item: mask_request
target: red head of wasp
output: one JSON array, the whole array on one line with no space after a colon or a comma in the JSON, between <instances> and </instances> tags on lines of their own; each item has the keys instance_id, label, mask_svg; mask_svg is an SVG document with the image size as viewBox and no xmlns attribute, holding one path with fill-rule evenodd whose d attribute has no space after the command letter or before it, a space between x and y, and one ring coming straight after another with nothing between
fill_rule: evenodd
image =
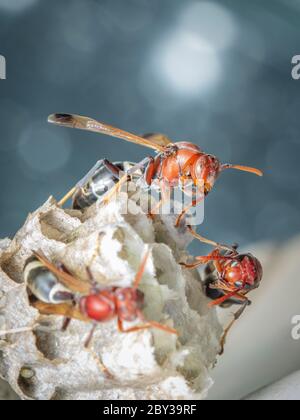
<instances>
[{"instance_id":1,"label":"red head of wasp","mask_svg":"<svg viewBox=\"0 0 300 420\"><path fill-rule=\"evenodd\" d=\"M228 164L221 164L218 158L204 152L195 144L188 142L180 142L172 143L167 137L159 136L141 137L84 116L65 114L54 114L49 116L48 122L67 127L80 129L104 134L138 144L155 150L158 154L154 157L148 157L134 167L132 171L138 168L144 168L143 175L144 182L146 186L150 186L156 181L161 188L162 197L167 188L172 188L176 186L183 187L186 183L191 182L195 185L198 190L197 199L193 198L191 204L183 210L177 219L176 225L178 226L183 216L190 208L194 206L210 192L221 172L230 168L248 172L261 176L262 172L260 170L247 166ZM127 181L128 174L124 174L114 188L106 195L105 201L108 202L119 188L121 184ZM59 203L63 204L77 191L75 186Z\"/></svg>"},{"instance_id":2,"label":"red head of wasp","mask_svg":"<svg viewBox=\"0 0 300 420\"><path fill-rule=\"evenodd\" d=\"M87 322L92 322L93 326L85 344L88 347L98 322L107 322L116 317L118 322L118 327L121 332L130 332L152 328L156 328L172 334L177 334L177 330L153 321L145 321L142 311L144 300L144 294L138 288L143 275L150 251L149 250L143 258L132 287L123 288L117 287L110 287L102 288L93 281L92 275L89 269L87 269L90 278L90 282L83 281L70 274L64 267L54 265L44 256L39 253L34 253L34 258L30 258L25 266L24 273L24 279L29 290L33 296L32 305L43 314L48 315L62 315L66 317L65 328L71 319L78 319ZM132 322L139 319L143 322L141 325L131 327L126 329L123 324L125 322Z\"/></svg>"},{"instance_id":3,"label":"red head of wasp","mask_svg":"<svg viewBox=\"0 0 300 420\"><path fill-rule=\"evenodd\" d=\"M223 336L221 340L222 355L227 335L234 323L242 314L246 308L251 302L246 295L253 290L258 288L262 279L263 271L262 266L258 259L249 253L246 254L238 253L237 246L233 246L231 251L221 252L220 249L216 249L207 256L200 256L196 257L195 262L190 264L180 263L187 268L193 269L203 264L207 264L205 271L204 283L206 294L209 298L213 299L209 306L229 306L233 304L241 305L241 307L234 315L233 321L225 328Z\"/></svg>"}]
</instances>

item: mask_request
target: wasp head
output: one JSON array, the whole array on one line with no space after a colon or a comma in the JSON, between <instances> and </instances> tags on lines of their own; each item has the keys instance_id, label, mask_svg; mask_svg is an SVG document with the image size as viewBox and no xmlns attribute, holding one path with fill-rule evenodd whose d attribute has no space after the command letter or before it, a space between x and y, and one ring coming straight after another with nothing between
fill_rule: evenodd
<instances>
[{"instance_id":1,"label":"wasp head","mask_svg":"<svg viewBox=\"0 0 300 420\"><path fill-rule=\"evenodd\" d=\"M221 169L221 165L219 160L215 156L207 154L202 154L195 163L194 170L194 177L197 181L198 185L202 185L205 196L210 192L214 185L219 175Z\"/></svg>"},{"instance_id":2,"label":"wasp head","mask_svg":"<svg viewBox=\"0 0 300 420\"><path fill-rule=\"evenodd\" d=\"M224 266L224 271L222 275L223 279L232 286L233 286L239 289L247 291L252 290L258 287L260 283L262 278L263 272L262 266L258 259L249 253L247 254L240 254L235 258Z\"/></svg>"}]
</instances>

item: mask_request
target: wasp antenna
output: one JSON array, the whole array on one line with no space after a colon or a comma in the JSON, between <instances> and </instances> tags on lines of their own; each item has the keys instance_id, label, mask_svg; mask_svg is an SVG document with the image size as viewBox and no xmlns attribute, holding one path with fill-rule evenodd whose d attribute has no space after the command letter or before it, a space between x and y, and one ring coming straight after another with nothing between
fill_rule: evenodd
<instances>
[{"instance_id":1,"label":"wasp antenna","mask_svg":"<svg viewBox=\"0 0 300 420\"><path fill-rule=\"evenodd\" d=\"M137 289L142 279L148 259L152 250L152 246L149 246L143 258L137 273L134 281L133 288Z\"/></svg>"},{"instance_id":2,"label":"wasp antenna","mask_svg":"<svg viewBox=\"0 0 300 420\"><path fill-rule=\"evenodd\" d=\"M260 170L256 168L240 165L227 164L223 164L221 167L221 169L222 171L226 169L234 169L246 172L252 173L258 176L263 176L263 172Z\"/></svg>"},{"instance_id":3,"label":"wasp antenna","mask_svg":"<svg viewBox=\"0 0 300 420\"><path fill-rule=\"evenodd\" d=\"M34 325L30 327L25 327L13 329L8 330L0 331L0 337L2 336L14 334L18 334L32 331L35 327L36 329L36 325Z\"/></svg>"}]
</instances>

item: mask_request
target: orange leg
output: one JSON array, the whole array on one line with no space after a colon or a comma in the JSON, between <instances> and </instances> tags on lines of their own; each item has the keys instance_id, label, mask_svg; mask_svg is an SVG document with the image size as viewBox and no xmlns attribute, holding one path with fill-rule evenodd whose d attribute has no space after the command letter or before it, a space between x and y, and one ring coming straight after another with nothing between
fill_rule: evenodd
<instances>
[{"instance_id":1,"label":"orange leg","mask_svg":"<svg viewBox=\"0 0 300 420\"><path fill-rule=\"evenodd\" d=\"M153 321L147 321L147 323L125 329L123 325L123 321L119 318L118 319L118 328L120 332L125 333L136 332L142 330L153 328L159 329L166 332L178 335L178 332L174 329L170 327L165 326L157 322Z\"/></svg>"},{"instance_id":2,"label":"orange leg","mask_svg":"<svg viewBox=\"0 0 300 420\"><path fill-rule=\"evenodd\" d=\"M148 215L153 221L155 216L159 211L162 206L164 201L163 202L163 198L161 199L160 199L156 205L151 209L149 214Z\"/></svg>"},{"instance_id":3,"label":"orange leg","mask_svg":"<svg viewBox=\"0 0 300 420\"><path fill-rule=\"evenodd\" d=\"M191 234L193 236L200 241L209 245L211 245L220 249L229 250L229 251L233 251L233 248L224 244L221 244L212 240L210 240L206 238L194 231L190 225L188 225L187 228Z\"/></svg>"},{"instance_id":4,"label":"orange leg","mask_svg":"<svg viewBox=\"0 0 300 420\"><path fill-rule=\"evenodd\" d=\"M72 198L75 193L77 189L77 187L73 187L57 204L60 208L61 207L71 198Z\"/></svg>"},{"instance_id":5,"label":"orange leg","mask_svg":"<svg viewBox=\"0 0 300 420\"><path fill-rule=\"evenodd\" d=\"M177 218L175 223L175 227L179 227L181 222L183 218L187 213L190 209L196 206L197 206L197 204L201 202L204 198L202 196L196 199L197 200L192 200L192 203L185 207L182 211Z\"/></svg>"},{"instance_id":6,"label":"orange leg","mask_svg":"<svg viewBox=\"0 0 300 420\"><path fill-rule=\"evenodd\" d=\"M95 322L92 327L85 342L84 347L90 352L97 364L100 370L107 378L111 379L114 377L113 376L109 371L108 369L99 358L96 354L91 348L92 339L96 328L97 327L97 323Z\"/></svg>"},{"instance_id":7,"label":"orange leg","mask_svg":"<svg viewBox=\"0 0 300 420\"><path fill-rule=\"evenodd\" d=\"M145 269L151 250L152 249L148 249L148 250L144 256L141 263L137 273L136 274L135 279L133 284L133 288L137 289L142 279Z\"/></svg>"},{"instance_id":8,"label":"orange leg","mask_svg":"<svg viewBox=\"0 0 300 420\"><path fill-rule=\"evenodd\" d=\"M190 264L185 263L181 262L179 264L184 267L188 269L194 269L198 267L203 264L202 262L198 262Z\"/></svg>"},{"instance_id":9,"label":"orange leg","mask_svg":"<svg viewBox=\"0 0 300 420\"><path fill-rule=\"evenodd\" d=\"M217 306L223 303L227 300L233 297L239 299L248 301L248 298L242 294L241 294L238 292L242 289L237 289L231 292L225 292L227 293L223 296L209 303L209 307Z\"/></svg>"},{"instance_id":10,"label":"orange leg","mask_svg":"<svg viewBox=\"0 0 300 420\"><path fill-rule=\"evenodd\" d=\"M128 175L126 172L126 174L122 176L119 180L104 197L103 200L103 204L106 205L113 199L120 190L122 186L122 185L126 183L128 179Z\"/></svg>"},{"instance_id":11,"label":"orange leg","mask_svg":"<svg viewBox=\"0 0 300 420\"><path fill-rule=\"evenodd\" d=\"M154 207L151 211L149 215L152 219L153 219L156 214L158 214L158 212L163 205L168 201L170 201L170 188L168 187L167 186L166 182L162 179L161 178L160 183L161 199Z\"/></svg>"},{"instance_id":12,"label":"orange leg","mask_svg":"<svg viewBox=\"0 0 300 420\"><path fill-rule=\"evenodd\" d=\"M98 366L100 371L105 375L107 379L113 379L114 377L113 375L103 363L99 358L95 352L90 348L87 349L87 350L92 356Z\"/></svg>"},{"instance_id":13,"label":"orange leg","mask_svg":"<svg viewBox=\"0 0 300 420\"><path fill-rule=\"evenodd\" d=\"M190 269L193 269L199 266L207 263L213 260L219 273L223 272L222 271L222 266L219 261L226 260L231 260L234 258L232 257L220 255L218 248L217 250L212 251L211 253L206 256L201 256L195 257L196 261L194 263L190 264L181 263L179 264L183 266Z\"/></svg>"},{"instance_id":14,"label":"orange leg","mask_svg":"<svg viewBox=\"0 0 300 420\"><path fill-rule=\"evenodd\" d=\"M221 345L221 349L219 355L222 355L224 352L224 348L226 343L226 339L228 335L228 334L235 323L241 316L244 312L246 308L250 303L250 302L246 297L246 299L243 305L238 311L234 313L233 318L233 319L227 326L224 330L224 332L221 338L220 345Z\"/></svg>"}]
</instances>

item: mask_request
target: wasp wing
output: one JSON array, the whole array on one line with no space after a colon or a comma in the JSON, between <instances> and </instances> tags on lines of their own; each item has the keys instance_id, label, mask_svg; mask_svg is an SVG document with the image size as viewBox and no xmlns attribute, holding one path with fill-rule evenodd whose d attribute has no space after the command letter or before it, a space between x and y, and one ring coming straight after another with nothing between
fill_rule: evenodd
<instances>
[{"instance_id":1,"label":"wasp wing","mask_svg":"<svg viewBox=\"0 0 300 420\"><path fill-rule=\"evenodd\" d=\"M90 319L82 314L72 303L54 304L45 303L40 301L36 301L32 303L32 306L36 308L41 314L46 315L54 315L63 316L68 318L75 319L86 322L90 322Z\"/></svg>"},{"instance_id":2,"label":"wasp wing","mask_svg":"<svg viewBox=\"0 0 300 420\"><path fill-rule=\"evenodd\" d=\"M157 151L164 152L166 148L147 139L114 127L88 117L71 114L53 114L48 117L48 122L51 123L71 128L75 128L99 133L104 134L121 139L153 149Z\"/></svg>"},{"instance_id":3,"label":"wasp wing","mask_svg":"<svg viewBox=\"0 0 300 420\"><path fill-rule=\"evenodd\" d=\"M148 133L141 136L145 139L149 140L159 146L166 147L172 144L172 141L166 135L159 133Z\"/></svg>"},{"instance_id":4,"label":"wasp wing","mask_svg":"<svg viewBox=\"0 0 300 420\"><path fill-rule=\"evenodd\" d=\"M56 276L57 276L63 285L72 291L76 293L87 294L90 292L91 287L90 283L84 281L79 279L64 271L58 268L53 264L43 255L41 253L33 252L36 258L47 268Z\"/></svg>"}]
</instances>

